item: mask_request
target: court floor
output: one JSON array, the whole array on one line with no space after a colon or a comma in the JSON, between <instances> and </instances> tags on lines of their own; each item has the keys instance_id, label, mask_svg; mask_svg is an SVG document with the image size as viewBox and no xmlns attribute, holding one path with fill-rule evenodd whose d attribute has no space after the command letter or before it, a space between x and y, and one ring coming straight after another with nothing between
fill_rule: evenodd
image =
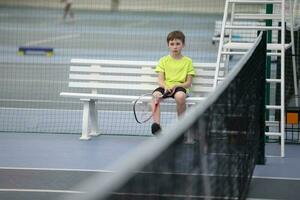
<instances>
[{"instance_id":1,"label":"court floor","mask_svg":"<svg viewBox=\"0 0 300 200\"><path fill-rule=\"evenodd\" d=\"M188 44L192 44L185 50L195 61L212 62L216 60L217 45L211 44L215 21L221 19L222 15L200 15L196 18L192 15L179 16L169 15L130 13L88 12L77 11L75 23L62 23L61 18L61 10L49 9L41 9L37 10L30 8L7 7L1 6L0 34L1 50L1 70L7 70L14 73L0 73L2 82L1 93L2 102L5 107L25 107L18 101L12 106L11 99L32 99L34 89L23 93L23 84L19 84L19 79L28 82L40 81L40 74L48 74L43 82L51 84L46 94L40 94L41 99L45 96L47 101L43 102L46 108L54 108L59 99L60 84L67 78L64 70L72 57L85 57L103 59L117 59L156 60L165 53L165 43L164 38L167 32L175 27L185 31L189 39ZM83 191L73 189L76 184L93 175L101 173L108 175L113 171L112 163L122 158L151 137L147 136L137 136L103 135L88 141L81 141L78 134L53 134L0 132L0 200L39 200L62 199L60 195L71 194L81 195ZM298 199L297 193L300 186L300 162L300 145L286 145L286 158L281 158L276 156L267 158L266 165L260 165L256 167L249 193L249 199ZM9 113L4 108L0 114L0 125L7 127L0 130L31 130L36 127L39 117L34 113L35 118L28 117L28 112L21 114L11 108ZM17 55L17 45L38 45L55 46L55 56L49 57L29 55L21 57ZM268 155L279 155L279 144L267 144L266 149ZM11 87L7 87L7 74L17 74L21 77L9 77ZM180 27L174 26L173 21L182 22ZM12 119L19 119L18 117L27 119L17 123ZM38 100L32 100L32 105L40 105ZM50 116L54 119L61 120L48 113L42 116ZM122 37L126 38L122 43L116 42ZM43 91L39 85L35 85L39 91ZM148 32L152 34L151 38L147 38ZM22 97L14 97L19 93ZM50 89L57 87L57 91ZM75 123L80 124L75 118Z\"/></svg>"},{"instance_id":2,"label":"court floor","mask_svg":"<svg viewBox=\"0 0 300 200\"><path fill-rule=\"evenodd\" d=\"M112 136L104 135L96 137L91 140L85 141L79 140L79 135L75 134L48 134L26 133L1 133L0 148L0 200L41 200L60 199L61 195L71 194L80 195L85 191L72 188L78 183L95 174L101 173L108 175L114 171L112 164L126 155L144 142L152 138L144 136ZM299 153L300 149L300 145L286 145L286 157L281 159L278 155L279 144L272 143L266 145L266 150L267 154L275 156L268 156L265 165L258 165L255 170L248 197L250 199L298 199L297 193L300 186L300 157Z\"/></svg>"}]
</instances>

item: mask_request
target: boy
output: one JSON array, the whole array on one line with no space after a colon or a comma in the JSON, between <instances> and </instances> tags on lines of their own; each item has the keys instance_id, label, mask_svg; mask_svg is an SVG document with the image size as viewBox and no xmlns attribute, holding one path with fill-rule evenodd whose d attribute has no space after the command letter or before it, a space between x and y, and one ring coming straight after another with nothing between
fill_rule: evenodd
<instances>
[{"instance_id":1,"label":"boy","mask_svg":"<svg viewBox=\"0 0 300 200\"><path fill-rule=\"evenodd\" d=\"M70 14L71 19L74 19L74 15L71 9L73 1L71 0L61 0L61 2L65 4L64 8L64 12L63 19L65 20L68 14L69 16Z\"/></svg>"},{"instance_id":2,"label":"boy","mask_svg":"<svg viewBox=\"0 0 300 200\"><path fill-rule=\"evenodd\" d=\"M161 58L155 70L158 74L158 81L159 87L154 90L153 94L155 97L153 103L162 95L167 92L169 93L168 97L171 97L175 99L177 108L177 116L181 115L185 112L186 108L186 98L192 83L192 77L196 74L192 64L192 60L188 57L181 54L182 49L184 48L185 42L185 35L180 31L173 31L168 34L167 38L167 42L170 54ZM153 114L153 123L151 127L152 134L157 134L161 130L160 121L160 108L158 104L156 111Z\"/></svg>"}]
</instances>

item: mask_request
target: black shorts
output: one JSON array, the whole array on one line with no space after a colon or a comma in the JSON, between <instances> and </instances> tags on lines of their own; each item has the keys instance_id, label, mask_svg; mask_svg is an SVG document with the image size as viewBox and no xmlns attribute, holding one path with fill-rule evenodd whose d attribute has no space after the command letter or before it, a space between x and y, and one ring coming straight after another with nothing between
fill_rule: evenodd
<instances>
[{"instance_id":1,"label":"black shorts","mask_svg":"<svg viewBox=\"0 0 300 200\"><path fill-rule=\"evenodd\" d=\"M174 98L174 95L178 92L180 91L186 93L186 89L182 87L176 87L175 92L173 92L173 93L170 97ZM163 96L165 89L161 87L156 88L153 92L153 93L157 91L161 93Z\"/></svg>"}]
</instances>

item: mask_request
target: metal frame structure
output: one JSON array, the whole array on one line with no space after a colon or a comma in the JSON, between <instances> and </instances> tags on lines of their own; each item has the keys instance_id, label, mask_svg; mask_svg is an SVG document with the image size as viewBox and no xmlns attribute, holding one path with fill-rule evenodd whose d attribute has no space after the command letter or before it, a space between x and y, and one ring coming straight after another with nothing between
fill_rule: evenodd
<instances>
[{"instance_id":1,"label":"metal frame structure","mask_svg":"<svg viewBox=\"0 0 300 200\"><path fill-rule=\"evenodd\" d=\"M285 51L292 46L292 51L295 52L294 43L294 33L293 35L294 17L293 13L298 0L294 0L294 4L292 7L292 0L289 0L290 9L291 23L291 43L286 44L285 41L286 19L285 6L286 0L226 0L223 18L217 59L217 63L214 80L214 88L216 88L219 82L224 81L224 75L222 78L219 72L221 63L229 72L228 65L230 56L237 55L243 55L252 46L253 42L249 41L249 42L242 41L240 42L232 41L232 30L267 31L275 30L281 33L281 42L272 42L267 44L267 56L276 56L281 58L281 69L279 78L274 78L266 77L266 82L269 84L280 84L280 104L271 105L267 102L266 109L267 114L271 110L280 110L280 121L266 121L266 130L273 129L270 127L276 127L278 131L265 131L266 136L276 136L281 138L281 157L285 156L284 146L285 138L285 80L284 82L285 74ZM237 4L241 5L245 8L246 6L265 5L276 5L280 6L279 13L252 13L240 11L237 11L236 6ZM281 22L280 25L260 25L236 25L237 22L244 20L265 20ZM293 59L293 67L295 91L296 96L298 93L298 88L295 63ZM224 40L225 32L229 30L229 39ZM230 13L230 19L228 18ZM231 7L231 12L229 12Z\"/></svg>"}]
</instances>

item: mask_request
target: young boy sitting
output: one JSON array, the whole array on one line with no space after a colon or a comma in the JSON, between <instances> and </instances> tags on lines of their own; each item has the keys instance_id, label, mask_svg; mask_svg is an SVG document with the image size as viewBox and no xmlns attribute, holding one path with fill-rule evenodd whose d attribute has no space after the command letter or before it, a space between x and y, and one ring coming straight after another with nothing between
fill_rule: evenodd
<instances>
[{"instance_id":1,"label":"young boy sitting","mask_svg":"<svg viewBox=\"0 0 300 200\"><path fill-rule=\"evenodd\" d=\"M154 90L153 94L157 99L167 92L170 94L167 96L174 98L176 102L177 108L177 116L181 115L185 112L186 108L186 98L190 88L192 84L192 78L195 74L191 58L184 56L181 52L184 47L185 43L185 35L180 31L173 31L168 34L167 38L167 42L170 54L161 58L155 70L158 74L158 81L159 87ZM160 121L160 107L158 103L155 113L153 113L153 123L151 127L152 134L157 134L161 130Z\"/></svg>"}]
</instances>

